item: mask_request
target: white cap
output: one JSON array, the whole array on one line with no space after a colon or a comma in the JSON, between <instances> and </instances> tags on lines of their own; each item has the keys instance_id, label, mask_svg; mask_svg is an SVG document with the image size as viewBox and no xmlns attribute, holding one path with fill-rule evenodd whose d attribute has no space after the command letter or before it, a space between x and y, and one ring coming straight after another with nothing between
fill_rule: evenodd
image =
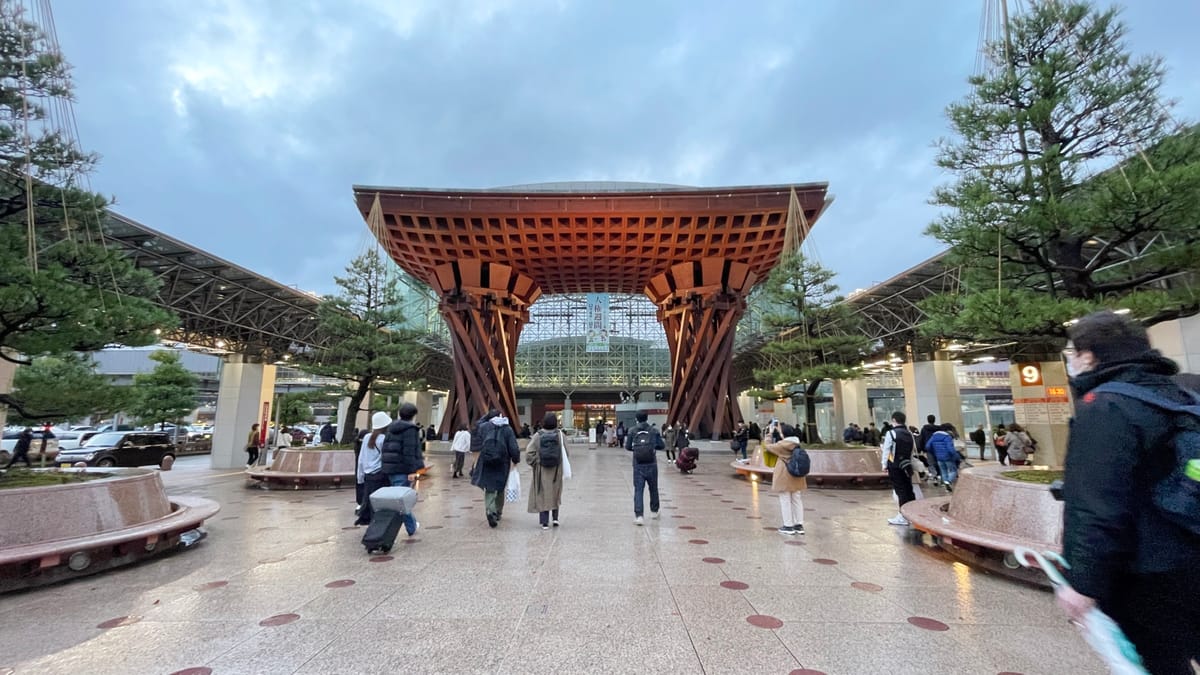
<instances>
[{"instance_id":1,"label":"white cap","mask_svg":"<svg viewBox=\"0 0 1200 675\"><path fill-rule=\"evenodd\" d=\"M385 428L391 424L392 420L388 414L384 412L375 412L371 419L371 424L372 430L379 430Z\"/></svg>"}]
</instances>

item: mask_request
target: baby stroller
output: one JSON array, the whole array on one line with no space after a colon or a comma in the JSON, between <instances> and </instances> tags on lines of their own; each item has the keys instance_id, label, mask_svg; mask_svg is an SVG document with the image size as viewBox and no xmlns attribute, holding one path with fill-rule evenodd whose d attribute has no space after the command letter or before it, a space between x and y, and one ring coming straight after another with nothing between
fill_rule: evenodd
<instances>
[{"instance_id":1,"label":"baby stroller","mask_svg":"<svg viewBox=\"0 0 1200 675\"><path fill-rule=\"evenodd\" d=\"M698 448L694 447L687 447L680 451L675 463L677 467L684 474L689 474L696 468L699 452Z\"/></svg>"}]
</instances>

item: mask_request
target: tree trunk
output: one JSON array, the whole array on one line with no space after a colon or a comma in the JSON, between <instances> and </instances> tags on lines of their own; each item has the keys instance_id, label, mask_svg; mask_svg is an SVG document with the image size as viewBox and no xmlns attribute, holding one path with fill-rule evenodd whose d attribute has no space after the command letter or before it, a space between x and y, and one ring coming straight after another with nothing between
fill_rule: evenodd
<instances>
[{"instance_id":1,"label":"tree trunk","mask_svg":"<svg viewBox=\"0 0 1200 675\"><path fill-rule=\"evenodd\" d=\"M809 383L805 391L805 442L812 444L819 444L823 442L820 435L816 421L816 405L815 394L823 379L816 379Z\"/></svg>"},{"instance_id":2,"label":"tree trunk","mask_svg":"<svg viewBox=\"0 0 1200 675\"><path fill-rule=\"evenodd\" d=\"M355 392L351 397L347 409L346 418L342 420L340 438L342 444L353 446L356 440L355 425L359 410L369 391L374 378L358 381L358 386Z\"/></svg>"}]
</instances>

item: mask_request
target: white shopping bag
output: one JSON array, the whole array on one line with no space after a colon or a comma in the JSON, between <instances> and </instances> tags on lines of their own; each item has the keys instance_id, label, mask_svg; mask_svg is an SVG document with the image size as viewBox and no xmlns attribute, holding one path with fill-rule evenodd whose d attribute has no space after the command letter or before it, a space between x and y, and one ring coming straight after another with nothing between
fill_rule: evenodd
<instances>
[{"instance_id":1,"label":"white shopping bag","mask_svg":"<svg viewBox=\"0 0 1200 675\"><path fill-rule=\"evenodd\" d=\"M515 468L510 471L505 489L505 501L509 503L517 502L520 498L521 494L521 488L519 474Z\"/></svg>"},{"instance_id":2,"label":"white shopping bag","mask_svg":"<svg viewBox=\"0 0 1200 675\"><path fill-rule=\"evenodd\" d=\"M562 444L562 456L563 478L569 480L572 476L572 471L568 456L566 449L565 437L560 430L560 441Z\"/></svg>"},{"instance_id":3,"label":"white shopping bag","mask_svg":"<svg viewBox=\"0 0 1200 675\"><path fill-rule=\"evenodd\" d=\"M1109 668L1112 675L1146 675L1147 673L1135 648L1117 624L1107 615L1094 606L1077 626L1085 640ZM1070 587L1057 567L1070 568L1065 559L1059 554L1049 551L1041 553L1022 547L1017 547L1013 553L1017 560L1023 567L1039 567L1047 576L1055 588Z\"/></svg>"}]
</instances>

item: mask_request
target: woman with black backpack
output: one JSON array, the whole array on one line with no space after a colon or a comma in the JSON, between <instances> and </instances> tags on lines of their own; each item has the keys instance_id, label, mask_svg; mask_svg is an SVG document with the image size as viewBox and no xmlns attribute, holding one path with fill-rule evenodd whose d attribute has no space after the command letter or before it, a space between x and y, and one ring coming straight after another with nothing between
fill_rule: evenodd
<instances>
[{"instance_id":1,"label":"woman with black backpack","mask_svg":"<svg viewBox=\"0 0 1200 675\"><path fill-rule=\"evenodd\" d=\"M543 419L541 429L535 433L526 448L526 461L532 468L531 484L529 490L528 513L538 513L541 526L543 530L549 529L552 520L553 527L559 527L559 514L564 478L563 466L566 450L563 435L559 429L557 417L552 413L547 413Z\"/></svg>"},{"instance_id":2,"label":"woman with black backpack","mask_svg":"<svg viewBox=\"0 0 1200 675\"><path fill-rule=\"evenodd\" d=\"M779 495L783 525L777 530L782 535L804 535L804 512L802 492L807 490L807 482L805 477L792 475L787 468L788 461L792 456L795 449L801 445L796 429L789 424L782 424L779 429L783 437L780 441L763 446L764 457L773 454L776 458L772 479L771 492Z\"/></svg>"}]
</instances>

